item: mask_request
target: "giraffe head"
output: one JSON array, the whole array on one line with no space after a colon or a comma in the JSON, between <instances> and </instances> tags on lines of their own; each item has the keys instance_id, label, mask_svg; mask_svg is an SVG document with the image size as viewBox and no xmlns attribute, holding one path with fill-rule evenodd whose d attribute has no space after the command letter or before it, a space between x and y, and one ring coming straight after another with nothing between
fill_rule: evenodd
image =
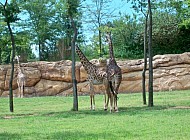
<instances>
[{"instance_id":1,"label":"giraffe head","mask_svg":"<svg viewBox=\"0 0 190 140\"><path fill-rule=\"evenodd\" d=\"M21 56L17 55L15 57L15 61L16 59L19 64L19 57Z\"/></svg>"},{"instance_id":2,"label":"giraffe head","mask_svg":"<svg viewBox=\"0 0 190 140\"><path fill-rule=\"evenodd\" d=\"M111 42L111 32L106 32L106 42Z\"/></svg>"}]
</instances>

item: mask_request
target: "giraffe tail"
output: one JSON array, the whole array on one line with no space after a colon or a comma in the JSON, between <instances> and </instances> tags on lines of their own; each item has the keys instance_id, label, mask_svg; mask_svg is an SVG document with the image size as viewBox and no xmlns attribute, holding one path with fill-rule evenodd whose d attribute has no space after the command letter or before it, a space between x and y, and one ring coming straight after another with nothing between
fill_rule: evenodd
<instances>
[{"instance_id":1,"label":"giraffe tail","mask_svg":"<svg viewBox=\"0 0 190 140\"><path fill-rule=\"evenodd\" d=\"M113 95L117 95L116 91L115 91L111 81L109 81L109 85L112 93Z\"/></svg>"},{"instance_id":2,"label":"giraffe tail","mask_svg":"<svg viewBox=\"0 0 190 140\"><path fill-rule=\"evenodd\" d=\"M120 98L118 97L117 96L118 93L115 91L111 81L109 81L109 85L112 93L115 97L116 101Z\"/></svg>"},{"instance_id":3,"label":"giraffe tail","mask_svg":"<svg viewBox=\"0 0 190 140\"><path fill-rule=\"evenodd\" d=\"M23 93L24 95L25 86L23 84Z\"/></svg>"}]
</instances>

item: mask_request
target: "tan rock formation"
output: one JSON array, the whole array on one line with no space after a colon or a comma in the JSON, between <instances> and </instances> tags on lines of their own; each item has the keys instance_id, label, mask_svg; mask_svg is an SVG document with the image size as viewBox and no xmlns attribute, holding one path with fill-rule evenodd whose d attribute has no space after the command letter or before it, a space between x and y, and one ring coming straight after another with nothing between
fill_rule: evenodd
<instances>
[{"instance_id":1,"label":"tan rock formation","mask_svg":"<svg viewBox=\"0 0 190 140\"><path fill-rule=\"evenodd\" d=\"M24 96L26 97L39 96L53 96L72 95L72 75L71 70L72 62L68 60L64 61L52 62L44 62L46 61L23 63L21 64L21 68L23 69L26 76L26 84ZM154 87L154 91L181 90L190 89L190 53L185 53L181 54L177 54L159 55L154 56L153 61L154 81L153 85ZM137 60L117 61L122 70L123 75L123 79L120 87L119 92L126 93L141 92L142 88L142 71L144 63L145 62L141 59ZM86 81L87 76L85 71L80 62L76 62L76 77L78 82L77 87L79 95L85 95L89 93L89 85L87 79ZM11 69L10 65L0 65L0 96L8 96L9 92L9 85L10 73ZM16 83L17 71L15 64L15 68L13 84L13 90L14 96L18 96L18 88ZM94 59L90 61L105 70L106 61L99 61ZM95 87L96 93L103 93L104 87L101 85ZM146 75L146 88L148 88L148 69Z\"/></svg>"}]
</instances>

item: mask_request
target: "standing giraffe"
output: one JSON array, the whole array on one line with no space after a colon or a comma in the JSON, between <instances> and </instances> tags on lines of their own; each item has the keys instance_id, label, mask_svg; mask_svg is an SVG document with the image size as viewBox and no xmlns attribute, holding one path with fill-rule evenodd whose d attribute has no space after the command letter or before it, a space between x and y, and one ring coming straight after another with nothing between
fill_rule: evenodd
<instances>
[{"instance_id":1,"label":"standing giraffe","mask_svg":"<svg viewBox=\"0 0 190 140\"><path fill-rule=\"evenodd\" d=\"M109 56L110 54L109 60L107 65L107 69L108 79L110 85L113 85L114 89L110 88L113 90L114 90L115 94L114 95L114 109L117 113L118 112L117 101L117 96L118 92L122 79L122 75L121 68L118 66L114 56L113 47L111 36L111 32L107 32L106 36L109 46Z\"/></svg>"},{"instance_id":2,"label":"standing giraffe","mask_svg":"<svg viewBox=\"0 0 190 140\"><path fill-rule=\"evenodd\" d=\"M76 53L77 53L84 68L88 75L88 79L90 86L90 98L91 106L91 110L93 109L94 111L95 107L95 103L94 92L94 87L92 86L97 85L104 84L105 90L105 100L104 109L107 110L107 109L109 98L112 98L110 91L110 89L109 84L107 79L107 75L106 71L101 70L95 65L90 62L89 61L85 56L82 51L81 51L77 45L76 46ZM113 102L110 102L110 112L112 112L112 108ZM107 94L108 95L107 102L106 101L106 94Z\"/></svg>"},{"instance_id":3,"label":"standing giraffe","mask_svg":"<svg viewBox=\"0 0 190 140\"><path fill-rule=\"evenodd\" d=\"M24 94L25 80L25 76L21 69L19 60L19 56L15 56L16 61L17 59L18 64L17 71L18 69L17 82L17 83L19 91L19 97L22 98L23 98Z\"/></svg>"}]
</instances>

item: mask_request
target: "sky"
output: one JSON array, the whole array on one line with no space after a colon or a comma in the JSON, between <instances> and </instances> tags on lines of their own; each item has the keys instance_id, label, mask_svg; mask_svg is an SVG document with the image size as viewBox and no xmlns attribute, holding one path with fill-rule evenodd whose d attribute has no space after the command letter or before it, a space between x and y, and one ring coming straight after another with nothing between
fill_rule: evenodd
<instances>
[{"instance_id":1,"label":"sky","mask_svg":"<svg viewBox=\"0 0 190 140\"><path fill-rule=\"evenodd\" d=\"M0 1L3 5L5 2L5 0L0 0ZM11 0L7 0L9 1Z\"/></svg>"},{"instance_id":2,"label":"sky","mask_svg":"<svg viewBox=\"0 0 190 140\"><path fill-rule=\"evenodd\" d=\"M111 3L109 3L110 7L108 7L109 9L114 10L114 16L117 16L117 18L119 17L119 13L121 13L121 15L127 14L128 15L132 15L133 10L132 10L130 2L128 3L127 4L127 0L111 0ZM88 22L88 24L84 22L83 23L83 29L85 33L86 34L84 34L86 38L85 38L87 42L85 43L89 44L90 42L90 38L93 36L94 32L90 30L89 31L89 26L90 26ZM86 0L86 3L89 4L91 0ZM110 19L107 20L110 21Z\"/></svg>"},{"instance_id":3,"label":"sky","mask_svg":"<svg viewBox=\"0 0 190 140\"><path fill-rule=\"evenodd\" d=\"M111 6L117 8L116 12L120 12L119 11L126 14L132 14L132 10L130 2L128 3L127 4L127 0L112 0L112 2Z\"/></svg>"},{"instance_id":4,"label":"sky","mask_svg":"<svg viewBox=\"0 0 190 140\"><path fill-rule=\"evenodd\" d=\"M122 15L125 14L131 15L133 11L131 7L131 4L126 2L128 1L126 0L112 0L111 5L110 3L110 8L113 9L114 9L115 13L114 11L114 15L119 15L119 13L122 13ZM88 30L87 25L83 24L84 31L85 33L83 34L87 37L86 38L88 44L90 39L94 33L92 31ZM37 47L33 46L32 45L33 51L37 56L38 51L35 50L35 48ZM0 1L3 5L5 2L5 0L0 0ZM87 3L91 1L92 0L86 0L87 2ZM10 0L7 1L10 2Z\"/></svg>"},{"instance_id":5,"label":"sky","mask_svg":"<svg viewBox=\"0 0 190 140\"><path fill-rule=\"evenodd\" d=\"M127 14L131 14L132 12L131 4L126 2L128 1L126 0L110 0L112 1L110 5L112 5L110 7L117 10L115 10L115 13L119 13L119 12ZM3 5L5 2L5 0L0 0L0 1ZM86 0L88 2L92 0ZM7 1L10 2L10 0Z\"/></svg>"}]
</instances>

